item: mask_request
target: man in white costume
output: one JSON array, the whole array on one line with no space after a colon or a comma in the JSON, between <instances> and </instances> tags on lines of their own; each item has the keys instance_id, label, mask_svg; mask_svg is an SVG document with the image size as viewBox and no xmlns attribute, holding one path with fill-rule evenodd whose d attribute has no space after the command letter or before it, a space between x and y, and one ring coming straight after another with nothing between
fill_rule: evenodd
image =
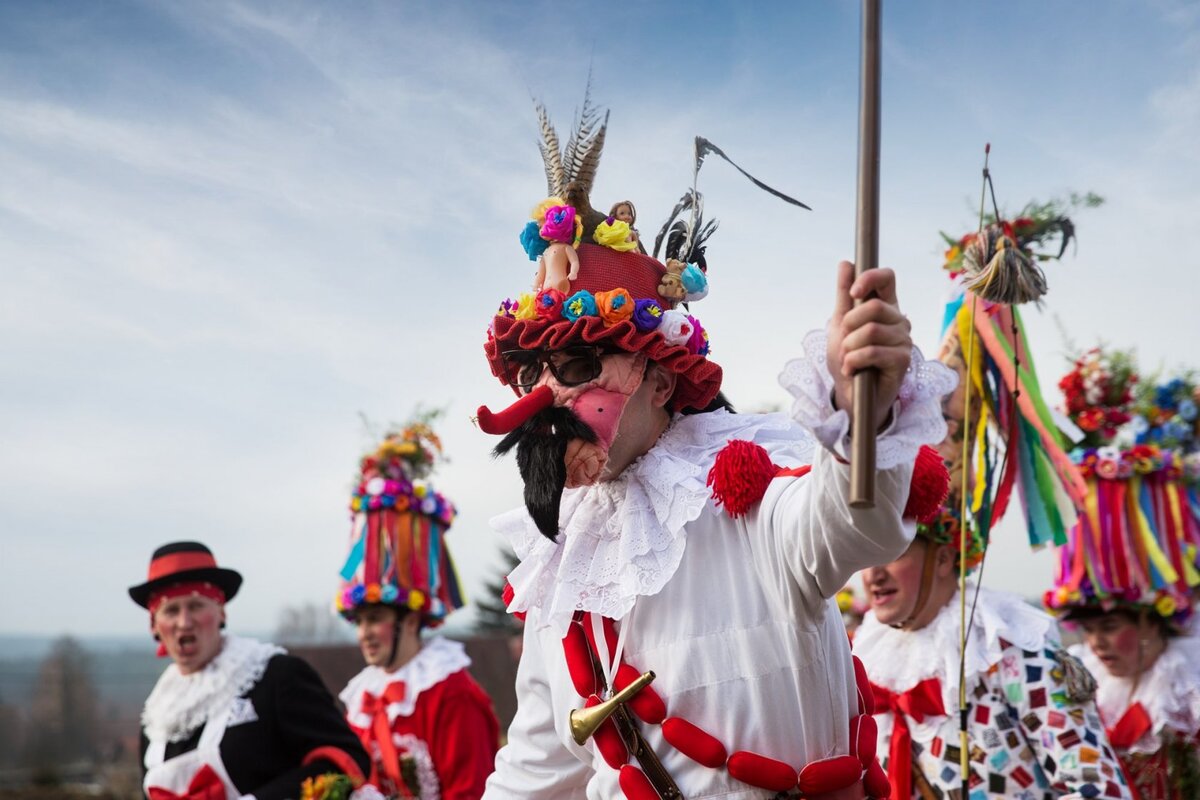
<instances>
[{"instance_id":1,"label":"man in white costume","mask_svg":"<svg viewBox=\"0 0 1200 800\"><path fill-rule=\"evenodd\" d=\"M938 401L955 383L948 369L920 357L898 306L894 273L880 269L855 278L850 263L839 264L836 299L828 330L804 336L802 357L787 364L779 381L795 396L791 416L734 414L719 395L721 369L707 358L709 342L702 325L659 290L669 269L648 256L581 243L579 272L566 294L548 288L501 305L485 347L493 372L521 398L498 415L479 409L484 431L508 434L496 452L516 448L527 506L492 521L522 560L509 576L508 609L527 618L517 684L519 708L486 789L485 799L699 797L744 800L774 797L852 798L887 796L887 781L875 758L875 730L860 698L855 668L834 596L857 570L894 559L906 549L913 533L902 522L913 461L921 444L939 442L946 432ZM876 499L872 509L850 508L847 454L853 373L869 367L878 371ZM580 745L572 733L569 715L652 670L654 680Z\"/></svg>"}]
</instances>

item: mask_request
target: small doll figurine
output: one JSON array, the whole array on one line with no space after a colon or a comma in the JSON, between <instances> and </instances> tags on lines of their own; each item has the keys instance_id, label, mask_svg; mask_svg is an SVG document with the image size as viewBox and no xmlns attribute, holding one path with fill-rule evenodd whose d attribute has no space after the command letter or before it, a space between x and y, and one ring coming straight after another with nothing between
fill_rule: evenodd
<instances>
[{"instance_id":1,"label":"small doll figurine","mask_svg":"<svg viewBox=\"0 0 1200 800\"><path fill-rule=\"evenodd\" d=\"M708 284L706 276L696 265L687 264L676 259L668 259L665 264L666 272L661 276L658 292L660 296L673 302L685 301L692 302L702 299L708 294Z\"/></svg>"},{"instance_id":2,"label":"small doll figurine","mask_svg":"<svg viewBox=\"0 0 1200 800\"><path fill-rule=\"evenodd\" d=\"M539 233L549 244L539 258L539 267L533 289L537 291L555 289L565 294L570 294L570 282L578 277L579 261L575 246L579 243L580 228L575 209L568 205L548 206Z\"/></svg>"},{"instance_id":3,"label":"small doll figurine","mask_svg":"<svg viewBox=\"0 0 1200 800\"><path fill-rule=\"evenodd\" d=\"M638 252L645 254L646 252L640 241L639 234L635 226L636 220L636 209L633 203L627 199L614 204L610 210L608 217L624 222L629 226L630 232L627 241L635 243Z\"/></svg>"}]
</instances>

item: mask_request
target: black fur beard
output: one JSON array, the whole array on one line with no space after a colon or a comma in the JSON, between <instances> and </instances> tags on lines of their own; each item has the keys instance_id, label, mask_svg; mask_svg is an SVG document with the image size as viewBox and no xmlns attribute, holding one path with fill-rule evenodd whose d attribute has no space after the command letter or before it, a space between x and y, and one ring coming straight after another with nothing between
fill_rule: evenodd
<instances>
[{"instance_id":1,"label":"black fur beard","mask_svg":"<svg viewBox=\"0 0 1200 800\"><path fill-rule=\"evenodd\" d=\"M560 505L567 475L565 455L570 439L581 439L592 444L597 441L596 433L569 408L555 406L541 411L504 437L493 451L493 456L498 457L506 454L515 447L518 468L525 485L524 492L525 505L540 532L552 541L557 541Z\"/></svg>"}]
</instances>

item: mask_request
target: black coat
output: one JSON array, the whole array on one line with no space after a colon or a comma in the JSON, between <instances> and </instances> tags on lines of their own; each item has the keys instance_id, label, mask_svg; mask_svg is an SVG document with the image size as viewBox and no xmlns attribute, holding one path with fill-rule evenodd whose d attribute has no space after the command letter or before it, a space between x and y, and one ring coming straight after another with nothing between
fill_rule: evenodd
<instances>
[{"instance_id":1,"label":"black coat","mask_svg":"<svg viewBox=\"0 0 1200 800\"><path fill-rule=\"evenodd\" d=\"M305 778L329 772L343 772L339 766L322 759L302 768L301 761L315 748L328 746L343 751L358 765L364 775L369 774L370 762L357 736L352 732L331 696L311 666L298 657L280 654L271 658L261 679L243 695L253 704L257 720L227 727L220 744L220 753L230 779L241 794L254 794L256 800L288 800L299 796L301 784ZM167 760L197 748L203 726L199 726L186 740L168 743L165 754ZM140 755L143 777L145 773L144 758L149 743L143 729L141 737Z\"/></svg>"}]
</instances>

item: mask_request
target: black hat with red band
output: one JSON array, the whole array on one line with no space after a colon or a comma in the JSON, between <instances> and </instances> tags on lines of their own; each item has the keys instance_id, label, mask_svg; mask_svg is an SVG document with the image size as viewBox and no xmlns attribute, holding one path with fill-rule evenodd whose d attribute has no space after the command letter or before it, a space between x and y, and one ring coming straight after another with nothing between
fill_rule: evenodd
<instances>
[{"instance_id":1,"label":"black hat with red band","mask_svg":"<svg viewBox=\"0 0 1200 800\"><path fill-rule=\"evenodd\" d=\"M233 598L241 586L242 575L234 570L218 566L212 552L203 544L191 541L164 544L154 552L149 566L147 579L144 583L128 588L129 595L140 607L149 608L152 596L157 592L175 584L196 582L211 584L221 590L226 601Z\"/></svg>"}]
</instances>

